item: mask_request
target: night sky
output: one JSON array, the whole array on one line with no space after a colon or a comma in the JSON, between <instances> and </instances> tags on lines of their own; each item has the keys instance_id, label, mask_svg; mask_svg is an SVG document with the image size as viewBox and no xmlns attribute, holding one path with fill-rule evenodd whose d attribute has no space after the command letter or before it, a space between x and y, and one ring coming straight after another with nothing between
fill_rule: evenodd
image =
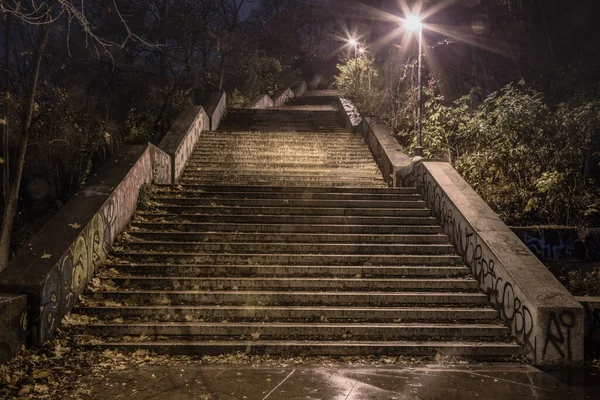
<instances>
[{"instance_id":1,"label":"night sky","mask_svg":"<svg viewBox=\"0 0 600 400\"><path fill-rule=\"evenodd\" d=\"M261 0L247 0L243 6L242 9L244 17L248 16L252 10L259 6L261 2Z\"/></svg>"}]
</instances>

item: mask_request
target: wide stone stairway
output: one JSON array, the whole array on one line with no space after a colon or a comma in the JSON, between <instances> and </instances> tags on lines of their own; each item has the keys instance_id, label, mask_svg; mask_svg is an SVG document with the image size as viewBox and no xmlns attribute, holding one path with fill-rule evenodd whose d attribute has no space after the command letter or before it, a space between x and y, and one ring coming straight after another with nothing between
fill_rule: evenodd
<instances>
[{"instance_id":1,"label":"wide stone stairway","mask_svg":"<svg viewBox=\"0 0 600 400\"><path fill-rule=\"evenodd\" d=\"M74 312L75 332L91 345L134 350L140 348L168 354L217 354L238 351L256 353L318 355L455 355L501 359L522 351L476 284L414 188L387 188L362 136L343 131L333 92L310 92L284 107L268 110L230 109L217 132L204 132L178 186L158 186L141 206L118 246Z\"/></svg>"}]
</instances>

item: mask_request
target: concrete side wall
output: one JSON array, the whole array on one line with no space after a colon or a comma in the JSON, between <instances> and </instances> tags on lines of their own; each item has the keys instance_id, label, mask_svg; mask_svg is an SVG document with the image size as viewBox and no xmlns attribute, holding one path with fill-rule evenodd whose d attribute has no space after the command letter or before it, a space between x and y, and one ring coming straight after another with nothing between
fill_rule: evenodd
<instances>
[{"instance_id":1,"label":"concrete side wall","mask_svg":"<svg viewBox=\"0 0 600 400\"><path fill-rule=\"evenodd\" d=\"M119 152L108 161L89 184L78 192L42 229L32 240L29 246L20 253L0 275L0 292L27 294L30 312L29 324L32 344L38 345L51 338L55 330L59 326L64 315L71 310L75 302L109 251L116 237L127 225L136 208L139 190L142 185L153 181L153 158L150 146L123 146ZM167 164L171 160L161 157Z\"/></svg>"},{"instance_id":2,"label":"concrete side wall","mask_svg":"<svg viewBox=\"0 0 600 400\"><path fill-rule=\"evenodd\" d=\"M274 106L277 107L283 106L286 103L291 99L295 97L295 96L294 92L289 88L285 88L287 89L282 89L275 93L273 97Z\"/></svg>"},{"instance_id":3,"label":"concrete side wall","mask_svg":"<svg viewBox=\"0 0 600 400\"><path fill-rule=\"evenodd\" d=\"M265 109L282 106L283 105L292 98L302 96L306 91L308 86L307 83L302 81L295 84L289 88L281 89L278 91L271 97L265 94L257 97L251 102L249 108L256 109Z\"/></svg>"},{"instance_id":4,"label":"concrete side wall","mask_svg":"<svg viewBox=\"0 0 600 400\"><path fill-rule=\"evenodd\" d=\"M202 105L207 115L210 120L209 129L213 131L217 130L219 124L222 118L227 106L226 97L226 93L223 91L216 91L212 93L208 98Z\"/></svg>"},{"instance_id":5,"label":"concrete side wall","mask_svg":"<svg viewBox=\"0 0 600 400\"><path fill-rule=\"evenodd\" d=\"M27 311L27 296L23 295L0 294L0 364L9 361L15 355L16 355L21 347L26 344L27 322L28 318Z\"/></svg>"},{"instance_id":6,"label":"concrete side wall","mask_svg":"<svg viewBox=\"0 0 600 400\"><path fill-rule=\"evenodd\" d=\"M396 177L399 166L410 166L411 160L407 155L402 152L397 141L390 133L384 122L377 118L364 118L361 122L358 128L369 148L383 176L387 183L397 187Z\"/></svg>"},{"instance_id":7,"label":"concrete side wall","mask_svg":"<svg viewBox=\"0 0 600 400\"><path fill-rule=\"evenodd\" d=\"M204 110L202 106L188 106L182 113L162 140L158 147L172 157L172 182L177 183L188 160L191 155L200 135L202 131L209 129L210 123L209 118Z\"/></svg>"},{"instance_id":8,"label":"concrete side wall","mask_svg":"<svg viewBox=\"0 0 600 400\"><path fill-rule=\"evenodd\" d=\"M367 118L361 124L360 129L386 179L393 179L395 185L416 186L449 237L466 264L470 267L481 288L488 294L490 302L500 310L502 318L510 325L514 336L523 344L525 352L534 364L542 366L566 366L582 364L584 335L583 308L525 245L500 219L452 167L446 162L426 161L410 157L403 152L384 122L374 118Z\"/></svg>"},{"instance_id":9,"label":"concrete side wall","mask_svg":"<svg viewBox=\"0 0 600 400\"><path fill-rule=\"evenodd\" d=\"M20 325L14 325L15 314L0 310L0 325L12 327L5 332L0 330L0 352L10 347L11 355L15 346L9 343L22 343L24 339L20 331L26 326L30 344L39 345L51 338L65 314L69 312L107 254L118 234L123 231L137 208L137 200L141 186L148 183L169 184L178 179L202 131L208 128L209 119L202 107L191 106L184 111L158 147L152 145L142 146L123 146L98 172L90 181L88 185L76 193L42 229L31 241L27 248L18 254L0 275L0 292L25 296L0 296L0 309L5 302L19 311ZM26 297L29 314L24 314L22 302Z\"/></svg>"},{"instance_id":10,"label":"concrete side wall","mask_svg":"<svg viewBox=\"0 0 600 400\"><path fill-rule=\"evenodd\" d=\"M275 103L271 97L265 94L265 95L260 96L253 101L251 103L250 108L255 109L266 109L274 107Z\"/></svg>"},{"instance_id":11,"label":"concrete side wall","mask_svg":"<svg viewBox=\"0 0 600 400\"><path fill-rule=\"evenodd\" d=\"M339 97L338 100L338 108L342 117L342 124L345 128L350 130L352 132L357 132L359 126L363 119L358 110L353 103L349 100L345 98Z\"/></svg>"},{"instance_id":12,"label":"concrete side wall","mask_svg":"<svg viewBox=\"0 0 600 400\"><path fill-rule=\"evenodd\" d=\"M295 97L299 97L303 95L308 89L308 85L305 81L301 81L296 83L290 88L294 94Z\"/></svg>"},{"instance_id":13,"label":"concrete side wall","mask_svg":"<svg viewBox=\"0 0 600 400\"><path fill-rule=\"evenodd\" d=\"M152 160L153 172L153 183L158 184L172 184L172 161L171 156L166 153L157 147L150 143L148 144Z\"/></svg>"},{"instance_id":14,"label":"concrete side wall","mask_svg":"<svg viewBox=\"0 0 600 400\"><path fill-rule=\"evenodd\" d=\"M422 161L415 165L413 172L417 188L448 236L479 283L481 289L488 294L490 302L500 310L502 318L510 325L514 336L523 344L525 352L534 364L544 366L556 366L579 365L583 363L583 308L537 258L500 219L448 163Z\"/></svg>"}]
</instances>

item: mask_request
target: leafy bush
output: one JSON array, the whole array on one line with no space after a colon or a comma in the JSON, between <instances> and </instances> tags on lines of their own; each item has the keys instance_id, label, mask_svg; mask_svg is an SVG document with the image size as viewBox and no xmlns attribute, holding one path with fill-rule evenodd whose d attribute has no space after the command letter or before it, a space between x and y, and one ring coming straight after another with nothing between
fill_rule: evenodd
<instances>
[{"instance_id":1,"label":"leafy bush","mask_svg":"<svg viewBox=\"0 0 600 400\"><path fill-rule=\"evenodd\" d=\"M444 159L452 163L465 179L507 223L517 225L542 224L575 225L592 225L600 223L600 184L598 175L600 155L600 101L581 98L551 106L541 93L529 87L523 81L509 84L481 100L481 92L476 87L467 95L449 103L440 92L438 82L430 77L424 90L423 143L426 157ZM375 86L370 91L364 81L358 81L362 89L355 89L352 74L353 59L338 67L341 72L336 79L337 86L344 94L353 98L362 113L382 116L395 132L400 143L410 153L416 144L416 93L413 63L406 63L400 76L394 80L394 70L385 65L373 73ZM359 68L373 68L360 62Z\"/></svg>"}]
</instances>

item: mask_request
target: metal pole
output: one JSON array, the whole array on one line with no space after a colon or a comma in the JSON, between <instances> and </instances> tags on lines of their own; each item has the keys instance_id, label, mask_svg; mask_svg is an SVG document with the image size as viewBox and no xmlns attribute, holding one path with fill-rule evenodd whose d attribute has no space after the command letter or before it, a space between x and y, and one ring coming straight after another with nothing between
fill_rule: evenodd
<instances>
[{"instance_id":1,"label":"metal pole","mask_svg":"<svg viewBox=\"0 0 600 400\"><path fill-rule=\"evenodd\" d=\"M418 65L418 105L417 112L418 122L417 141L417 145L415 148L415 155L418 156L423 157L422 129L423 102L423 96L422 73L422 25L419 28L419 42Z\"/></svg>"},{"instance_id":2,"label":"metal pole","mask_svg":"<svg viewBox=\"0 0 600 400\"><path fill-rule=\"evenodd\" d=\"M358 72L357 57L358 43L356 43L354 47L355 47L354 61L355 67L355 94L358 100Z\"/></svg>"}]
</instances>

